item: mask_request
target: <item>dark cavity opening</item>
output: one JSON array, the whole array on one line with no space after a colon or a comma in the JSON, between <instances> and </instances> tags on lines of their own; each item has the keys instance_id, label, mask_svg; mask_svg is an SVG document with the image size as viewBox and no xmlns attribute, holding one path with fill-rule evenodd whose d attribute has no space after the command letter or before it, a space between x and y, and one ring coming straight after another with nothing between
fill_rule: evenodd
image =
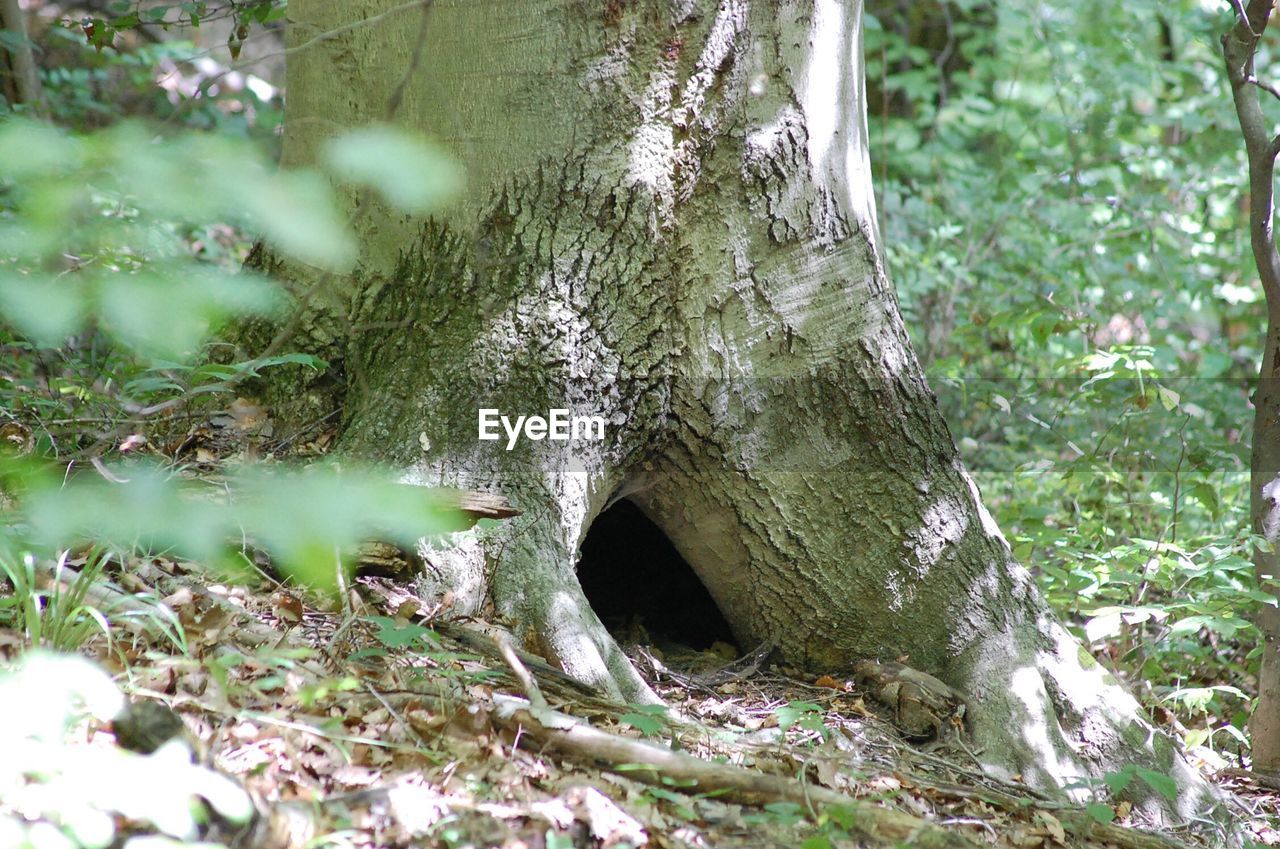
<instances>
[{"instance_id":1,"label":"dark cavity opening","mask_svg":"<svg viewBox=\"0 0 1280 849\"><path fill-rule=\"evenodd\" d=\"M577 576L593 609L613 635L627 642L637 640L638 623L654 642L674 642L702 651L718 641L734 644L731 629L704 585L659 528L630 502L623 499L596 517L581 547Z\"/></svg>"}]
</instances>

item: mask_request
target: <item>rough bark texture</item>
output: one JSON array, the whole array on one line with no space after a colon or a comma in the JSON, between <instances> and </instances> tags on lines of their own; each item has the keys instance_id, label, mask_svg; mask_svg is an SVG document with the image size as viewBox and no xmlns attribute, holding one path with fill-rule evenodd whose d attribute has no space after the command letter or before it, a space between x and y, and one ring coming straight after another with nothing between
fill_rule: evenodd
<instances>
[{"instance_id":1,"label":"rough bark texture","mask_svg":"<svg viewBox=\"0 0 1280 849\"><path fill-rule=\"evenodd\" d=\"M1148 806L1153 818L1186 819L1213 803L1205 784L1142 717L1134 700L1056 623L979 500L913 354L878 251L863 103L860 4L827 0L608 0L437 0L428 25L424 68L409 85L398 119L449 144L469 171L467 195L427 224L377 210L362 220L366 272L359 285L326 300L307 327L315 344L346 366L344 450L394 462L411 482L499 489L525 512L507 528L423 548L430 569L425 582L466 614L493 602L526 641L581 679L632 701L654 698L583 598L574 573L577 550L591 522L614 498L629 497L667 534L713 595L744 647L775 639L790 661L826 671L848 669L858 658L903 656L967 694L973 737L989 770L1052 789L1135 762L1174 776L1183 792L1174 804ZM412 8L316 42L317 36L393 8L387 0L293 0L291 41L314 45L290 58L286 164L308 164L326 135L377 118L405 66L418 30ZM608 419L604 442L479 442L477 408L528 415L559 407Z\"/></svg>"}]
</instances>

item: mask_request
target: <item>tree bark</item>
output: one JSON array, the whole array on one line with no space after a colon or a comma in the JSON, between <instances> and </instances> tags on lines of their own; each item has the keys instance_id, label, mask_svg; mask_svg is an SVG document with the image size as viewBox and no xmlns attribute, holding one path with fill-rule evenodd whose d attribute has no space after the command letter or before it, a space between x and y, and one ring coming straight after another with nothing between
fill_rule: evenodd
<instances>
[{"instance_id":1,"label":"tree bark","mask_svg":"<svg viewBox=\"0 0 1280 849\"><path fill-rule=\"evenodd\" d=\"M578 678L632 702L655 698L590 608L574 575L578 548L593 520L613 499L630 498L665 532L710 591L743 646L775 640L790 662L825 671L848 669L856 659L902 657L967 694L971 732L986 769L1056 791L1134 762L1172 776L1181 792L1172 803L1147 794L1140 806L1156 824L1187 820L1216 804L1211 789L1144 718L1132 697L1054 620L1026 570L1016 563L962 464L913 353L879 251L866 133L860 3L825 0L609 0L437 0L426 29L425 66L408 84L397 120L449 144L469 173L467 192L445 213L425 223L374 207L361 220L364 272L351 288L325 293L305 325L312 347L342 365L347 381L274 389L297 410L344 404L343 451L390 461L415 483L502 491L524 514L502 529L423 544L426 588L450 599L457 613L477 613L492 603L525 642ZM327 135L380 118L418 37L411 9L350 29L394 7L388 0L294 0L291 44L312 46L289 58L285 164L310 164ZM530 416L558 407L607 420L605 441L479 441L478 408Z\"/></svg>"},{"instance_id":2,"label":"tree bark","mask_svg":"<svg viewBox=\"0 0 1280 849\"><path fill-rule=\"evenodd\" d=\"M7 32L12 44L7 50L16 102L24 104L37 116L43 116L46 111L38 69L29 37L25 14L17 0L0 0L0 26Z\"/></svg>"},{"instance_id":3,"label":"tree bark","mask_svg":"<svg viewBox=\"0 0 1280 849\"><path fill-rule=\"evenodd\" d=\"M1222 40L1226 68L1249 162L1251 246L1267 303L1267 328L1257 390L1253 399L1255 410L1251 465L1250 494L1251 522L1254 533L1266 542L1255 548L1253 561L1259 589L1280 595L1280 475L1280 257L1274 240L1274 170L1280 144L1262 110L1255 71L1255 52L1274 8L1271 0L1251 0L1242 16ZM1260 606L1255 619L1263 640L1257 704L1250 722L1253 768L1267 773L1280 771L1280 610L1272 604Z\"/></svg>"}]
</instances>

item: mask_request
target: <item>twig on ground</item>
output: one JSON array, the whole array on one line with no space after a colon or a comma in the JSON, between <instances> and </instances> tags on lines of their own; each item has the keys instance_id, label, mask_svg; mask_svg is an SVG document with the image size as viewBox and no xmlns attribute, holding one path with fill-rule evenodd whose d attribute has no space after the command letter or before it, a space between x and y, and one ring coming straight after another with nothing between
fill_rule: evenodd
<instances>
[{"instance_id":1,"label":"twig on ground","mask_svg":"<svg viewBox=\"0 0 1280 849\"><path fill-rule=\"evenodd\" d=\"M511 671L530 703L536 708L547 709L548 704L532 674L517 655L507 636L503 633L497 633L492 638L498 652Z\"/></svg>"}]
</instances>

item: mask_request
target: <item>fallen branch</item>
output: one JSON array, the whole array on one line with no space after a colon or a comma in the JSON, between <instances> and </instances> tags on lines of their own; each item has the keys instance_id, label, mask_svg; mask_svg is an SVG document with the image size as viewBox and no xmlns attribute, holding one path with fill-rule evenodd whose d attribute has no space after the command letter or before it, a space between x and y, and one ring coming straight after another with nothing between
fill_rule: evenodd
<instances>
[{"instance_id":1,"label":"fallen branch","mask_svg":"<svg viewBox=\"0 0 1280 849\"><path fill-rule=\"evenodd\" d=\"M839 806L853 812L855 838L903 841L918 847L972 847L977 845L964 835L918 817L857 800L836 791L804 783L798 780L707 761L671 749L599 730L565 714L533 706L523 699L494 695L494 715L503 726L569 757L600 763L611 770L646 783L698 793L716 792L723 798L746 804L786 801L812 806ZM1164 835L1100 823L1084 812L1051 804L1052 813L1077 839L1094 841L1121 849L1186 849L1187 844ZM1040 807L1029 800L990 790L978 792L966 787L912 777L906 780L958 798L975 798L1014 812Z\"/></svg>"},{"instance_id":2,"label":"fallen branch","mask_svg":"<svg viewBox=\"0 0 1280 849\"><path fill-rule=\"evenodd\" d=\"M840 793L793 779L710 762L653 744L624 737L596 729L560 712L535 707L523 699L494 695L494 716L503 726L567 756L604 763L605 767L646 783L698 793L718 793L720 797L747 804L783 801L822 807L839 806L853 813L852 835L861 839L901 841L925 849L966 849L978 845L965 836L914 816L854 799Z\"/></svg>"}]
</instances>

